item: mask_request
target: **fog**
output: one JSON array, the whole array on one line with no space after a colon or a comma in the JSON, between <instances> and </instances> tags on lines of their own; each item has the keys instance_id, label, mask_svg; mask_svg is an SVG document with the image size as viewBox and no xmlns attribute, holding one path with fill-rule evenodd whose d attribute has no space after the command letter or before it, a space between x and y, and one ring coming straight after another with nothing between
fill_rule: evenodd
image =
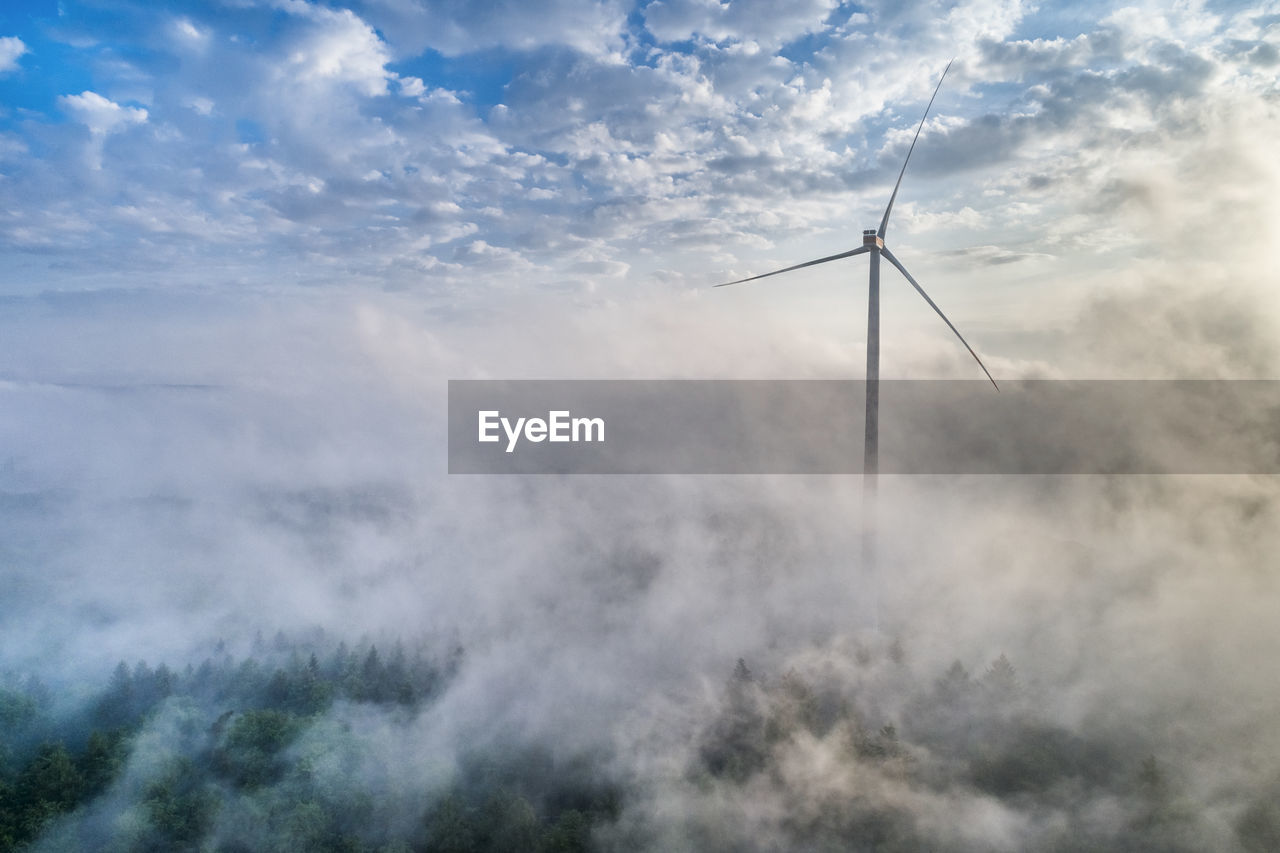
<instances>
[{"instance_id":1,"label":"fog","mask_svg":"<svg viewBox=\"0 0 1280 853\"><path fill-rule=\"evenodd\" d=\"M445 473L444 396L449 377L843 377L858 369L858 331L797 333L793 318L693 297L652 295L600 306L563 299L437 321L431 303L400 296L336 295L310 305L288 298L167 300L147 294L95 295L91 314L22 302L6 321L3 433L4 663L12 682L34 672L71 707L103 689L117 660L181 668L215 654L250 655L254 635L327 636L322 643L416 643L440 657L457 644L465 656L444 690L410 711L344 700L307 719L289 755L309 755L324 784L373 792L378 832L423 826L422 812L467 773L470 753L535 743L563 761L584 755L623 792L614 817L592 829L593 845L623 849L779 849L864 842L871 849L1026 849L1075 837L1227 850L1253 837L1237 829L1280 770L1276 708L1278 483L1275 477L882 477L878 515L882 558L874 572L860 562L862 487L859 477L451 477ZM171 755L233 705L172 699L146 719L113 786L45 833L50 850L94 829L113 838ZM950 752L986 731L989 751L999 721L1071 734L1071 755L1100 756L1101 776L1070 774L1047 788L1004 794ZM1207 376L1239 375L1239 365L1275 366L1273 342L1227 302L1180 315ZM819 721L771 744L757 771L696 771L736 714L786 718L793 683L808 685ZM998 702L989 688L965 710L939 704L935 687L957 660L978 684L1003 654L1016 670L1016 691ZM1108 298L1079 306L1078 325L1102 313L1144 353L1166 344L1167 325L1144 317L1145 300ZM252 816L268 794L225 791L208 839L266 845ZM1136 831L1145 808L1121 790L1153 756L1178 819ZM996 357L997 376L1042 375L1040 365ZM901 375L927 373L931 362L899 351L889 357ZM874 741L883 726L896 726L902 746ZM751 679L734 681L739 658Z\"/></svg>"}]
</instances>

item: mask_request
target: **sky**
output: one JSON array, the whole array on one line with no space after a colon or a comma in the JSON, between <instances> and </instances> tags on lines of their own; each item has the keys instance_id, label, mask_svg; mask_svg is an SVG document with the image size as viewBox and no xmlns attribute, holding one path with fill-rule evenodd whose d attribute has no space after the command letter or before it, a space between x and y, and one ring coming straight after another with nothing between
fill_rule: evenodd
<instances>
[{"instance_id":1,"label":"sky","mask_svg":"<svg viewBox=\"0 0 1280 853\"><path fill-rule=\"evenodd\" d=\"M876 223L926 100L947 61L956 60L921 139L893 224L900 255L979 290L965 300L1007 323L1023 292L1053 279L1070 288L1096 272L1186 246L1208 226L1246 242L1273 240L1276 169L1267 141L1274 138L1278 10L1268 3L1031 4L1009 0L851 4L827 0L477 3L389 0L343 5L296 2L257 3L14 2L0 14L0 166L6 202L0 232L6 296L113 290L280 292L314 287L419 293L450 304L544 291L622 295L645 289L682 291L856 244L861 229Z\"/></svg>"}]
</instances>

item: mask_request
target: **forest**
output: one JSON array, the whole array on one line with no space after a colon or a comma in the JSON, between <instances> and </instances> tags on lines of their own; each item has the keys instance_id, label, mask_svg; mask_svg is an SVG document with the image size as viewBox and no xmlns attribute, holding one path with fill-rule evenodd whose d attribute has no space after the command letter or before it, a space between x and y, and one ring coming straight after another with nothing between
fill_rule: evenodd
<instances>
[{"instance_id":1,"label":"forest","mask_svg":"<svg viewBox=\"0 0 1280 853\"><path fill-rule=\"evenodd\" d=\"M1196 802L1187 783L1196 770L1154 753L1143 731L1113 727L1075 730L1051 722L1004 653L974 674L959 661L929 679L917 676L903 642L854 651L855 684L800 674L760 675L740 658L728 671L711 706L699 708L666 776L640 773L636 758L608 749L573 750L496 733L487 742L455 749L452 761L409 760L409 779L368 772L361 722L388 732L394 750L415 753L423 719L467 664L463 648L286 638L282 633L238 660L221 645L202 661L181 666L120 663L93 691L53 690L35 673L7 673L0 694L0 850L203 851L570 851L647 849L892 851L993 849L993 826L965 825L976 814L1018 816L1020 835L1048 850L1200 850L1212 832L1203 803ZM1274 790L1260 792L1231 817L1232 838L1244 851L1280 850L1280 808Z\"/></svg>"},{"instance_id":2,"label":"forest","mask_svg":"<svg viewBox=\"0 0 1280 853\"><path fill-rule=\"evenodd\" d=\"M225 653L177 671L163 665L119 663L98 695L69 709L36 676L10 677L0 696L3 741L0 762L0 850L59 849L154 851L183 850L310 850L321 851L490 850L589 850L589 826L616 812L616 793L607 786L588 784L581 767L557 767L545 751L523 746L499 755L466 755L452 784L421 806L416 825L405 828L387 808L401 809L394 792L328 785L314 770L320 756L294 750L305 731L317 729L335 704L368 705L407 719L445 690L463 657L459 647L437 657L396 644L385 655L372 643L321 650L278 637L269 645L257 639L254 654L237 661ZM133 779L125 772L160 717L178 721L158 756L148 757L149 772Z\"/></svg>"}]
</instances>

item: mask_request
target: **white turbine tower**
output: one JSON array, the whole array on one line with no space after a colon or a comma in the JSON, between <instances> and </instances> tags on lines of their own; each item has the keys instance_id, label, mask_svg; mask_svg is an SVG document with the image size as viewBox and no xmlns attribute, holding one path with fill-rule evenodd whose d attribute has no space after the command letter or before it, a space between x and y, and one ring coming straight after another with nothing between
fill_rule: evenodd
<instances>
[{"instance_id":1,"label":"white turbine tower","mask_svg":"<svg viewBox=\"0 0 1280 853\"><path fill-rule=\"evenodd\" d=\"M866 387L864 445L864 503L863 558L868 571L874 571L876 560L876 546L874 512L878 470L879 335L879 275L881 254L888 259L946 324L970 353L997 390L998 385L976 353L942 311L885 244L884 240L892 208L912 153L933 102L952 63L949 62L942 74L918 127L877 230L864 230L862 245L847 251L766 273L716 285L720 287L744 283L803 268L864 254L870 254L868 303ZM879 618L877 602L874 608L877 624Z\"/></svg>"}]
</instances>

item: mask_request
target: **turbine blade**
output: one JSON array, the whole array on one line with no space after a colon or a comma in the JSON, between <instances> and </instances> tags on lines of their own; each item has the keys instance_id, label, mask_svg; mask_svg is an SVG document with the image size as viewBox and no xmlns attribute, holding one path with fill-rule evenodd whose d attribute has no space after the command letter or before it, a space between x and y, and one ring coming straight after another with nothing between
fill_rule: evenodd
<instances>
[{"instance_id":1,"label":"turbine blade","mask_svg":"<svg viewBox=\"0 0 1280 853\"><path fill-rule=\"evenodd\" d=\"M818 259L809 261L767 273L725 283L714 285L714 287L720 287L743 283L803 268L849 257L864 253L870 250L870 246L864 245L849 251Z\"/></svg>"},{"instance_id":2,"label":"turbine blade","mask_svg":"<svg viewBox=\"0 0 1280 853\"><path fill-rule=\"evenodd\" d=\"M946 66L923 115L904 162L878 230L878 236L883 239L886 232L888 220L909 160L933 102L949 69L954 61L954 58Z\"/></svg>"},{"instance_id":3,"label":"turbine blade","mask_svg":"<svg viewBox=\"0 0 1280 853\"><path fill-rule=\"evenodd\" d=\"M904 276L908 281L941 318L953 332L977 362L998 392L998 385L979 357L951 322L899 261L887 248L882 248L881 252Z\"/></svg>"}]
</instances>

